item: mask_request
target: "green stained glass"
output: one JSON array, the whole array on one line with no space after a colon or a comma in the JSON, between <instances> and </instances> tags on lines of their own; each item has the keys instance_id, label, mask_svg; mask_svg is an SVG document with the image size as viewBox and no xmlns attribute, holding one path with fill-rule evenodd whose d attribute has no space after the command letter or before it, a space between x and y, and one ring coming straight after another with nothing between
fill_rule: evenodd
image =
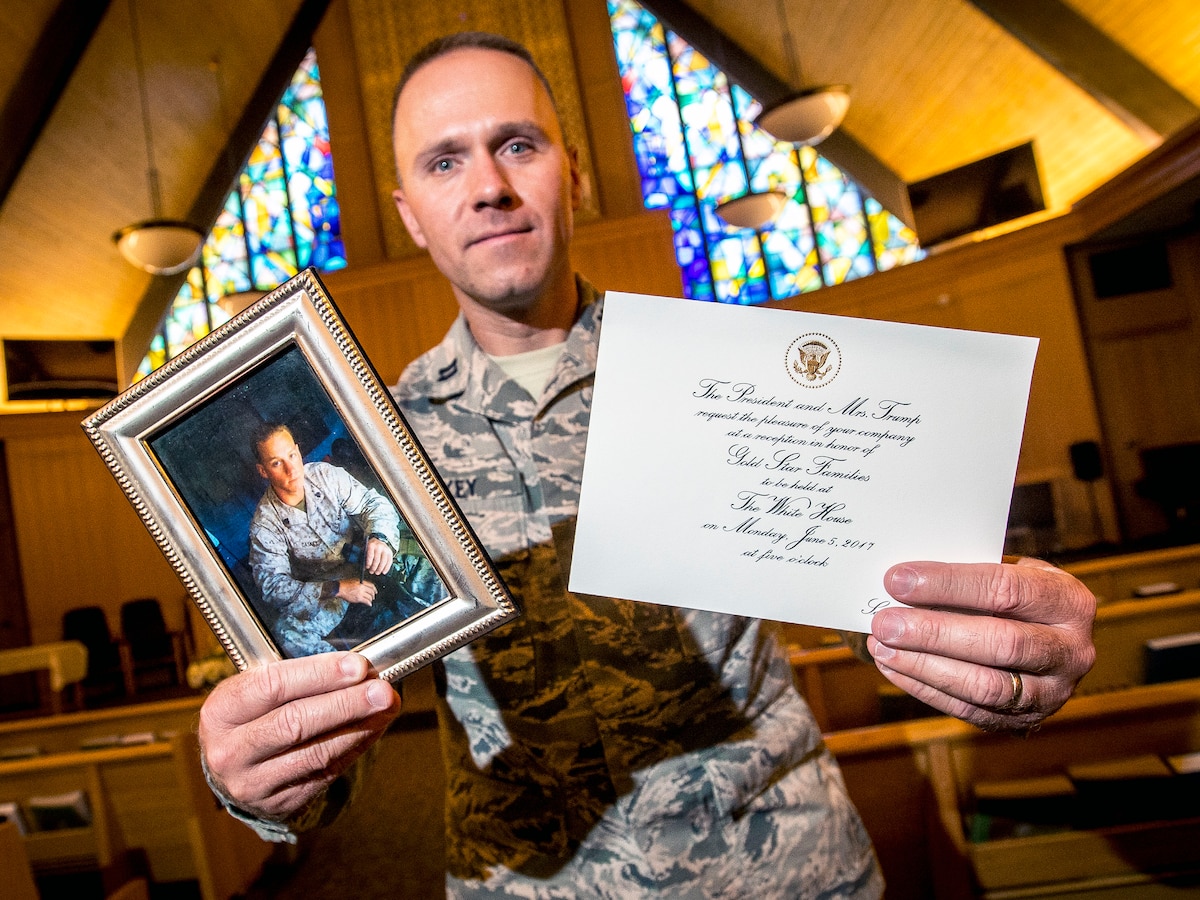
<instances>
[{"instance_id":1,"label":"green stained glass","mask_svg":"<svg viewBox=\"0 0 1200 900\"><path fill-rule=\"evenodd\" d=\"M166 321L165 333L167 350L170 357L175 356L209 333L210 327L207 302L202 299L196 300L182 299L177 298Z\"/></svg>"},{"instance_id":2,"label":"green stained glass","mask_svg":"<svg viewBox=\"0 0 1200 900\"><path fill-rule=\"evenodd\" d=\"M207 296L214 304L227 295L250 290L252 286L240 195L237 191L229 193L222 211L203 245L201 258L206 274Z\"/></svg>"},{"instance_id":3,"label":"green stained glass","mask_svg":"<svg viewBox=\"0 0 1200 900\"><path fill-rule=\"evenodd\" d=\"M298 272L294 238L276 122L268 123L240 179L240 187L253 282L256 289L265 290L276 286Z\"/></svg>"},{"instance_id":4,"label":"green stained glass","mask_svg":"<svg viewBox=\"0 0 1200 900\"><path fill-rule=\"evenodd\" d=\"M670 33L667 44L673 64L674 89L679 105L683 129L713 284L713 298L721 302L756 303L770 299L766 282L766 269L758 236L754 232L732 228L715 214L717 203L745 194L749 181L728 81L705 57L676 35Z\"/></svg>"},{"instance_id":5,"label":"green stained glass","mask_svg":"<svg viewBox=\"0 0 1200 900\"><path fill-rule=\"evenodd\" d=\"M144 377L163 365L169 360L166 351L165 337L161 332L154 335L151 340L149 349L133 378L134 382L140 381Z\"/></svg>"},{"instance_id":6,"label":"green stained glass","mask_svg":"<svg viewBox=\"0 0 1200 900\"><path fill-rule=\"evenodd\" d=\"M338 233L338 210L333 189L333 172L326 116L313 56L310 65L302 65L280 105L279 116L279 133L299 265L317 264L329 269L345 266Z\"/></svg>"},{"instance_id":7,"label":"green stained glass","mask_svg":"<svg viewBox=\"0 0 1200 900\"><path fill-rule=\"evenodd\" d=\"M824 280L829 284L836 284L875 272L861 195L856 186L839 170L810 148L804 148L804 174L807 194L812 211L818 249L822 260Z\"/></svg>"},{"instance_id":8,"label":"green stained glass","mask_svg":"<svg viewBox=\"0 0 1200 900\"><path fill-rule=\"evenodd\" d=\"M865 201L872 242L875 252L878 271L885 271L918 260L923 256L914 231L885 209L873 198L867 197Z\"/></svg>"},{"instance_id":9,"label":"green stained glass","mask_svg":"<svg viewBox=\"0 0 1200 900\"><path fill-rule=\"evenodd\" d=\"M808 207L798 157L792 145L775 141L773 137L750 124L761 110L760 104L741 88L735 86L732 92L740 125L747 164L751 173L751 188L756 191L783 190L790 195L789 200L773 221L764 226L760 233L770 281L770 293L773 298L783 299L824 286Z\"/></svg>"}]
</instances>

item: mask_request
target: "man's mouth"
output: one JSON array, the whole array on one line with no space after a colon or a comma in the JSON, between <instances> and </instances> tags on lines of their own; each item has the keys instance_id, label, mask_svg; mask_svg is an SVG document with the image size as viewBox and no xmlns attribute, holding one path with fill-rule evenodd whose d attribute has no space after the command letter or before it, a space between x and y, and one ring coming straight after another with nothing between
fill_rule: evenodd
<instances>
[{"instance_id":1,"label":"man's mouth","mask_svg":"<svg viewBox=\"0 0 1200 900\"><path fill-rule=\"evenodd\" d=\"M470 240L467 245L468 247L517 236L529 233L533 230L531 226L523 226L521 227L507 228L488 232L478 236Z\"/></svg>"}]
</instances>

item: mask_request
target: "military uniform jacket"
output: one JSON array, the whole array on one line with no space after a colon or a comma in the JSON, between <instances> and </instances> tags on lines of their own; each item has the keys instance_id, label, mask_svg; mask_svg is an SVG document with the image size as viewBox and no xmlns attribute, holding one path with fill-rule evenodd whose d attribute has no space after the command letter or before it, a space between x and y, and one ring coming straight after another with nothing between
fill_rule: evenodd
<instances>
[{"instance_id":1,"label":"military uniform jacket","mask_svg":"<svg viewBox=\"0 0 1200 900\"><path fill-rule=\"evenodd\" d=\"M658 821L683 815L697 803L734 816L750 803L809 804L825 826L831 804L842 806L831 819L858 821L844 794L815 787L808 796L785 796L773 787L783 775L825 753L817 726L793 685L791 671L766 623L727 615L570 593L567 587L603 304L592 287L579 280L581 311L543 396L533 399L479 349L461 315L442 343L409 366L394 392L403 412L514 594L523 615L447 657L440 710L447 775L447 862L452 877L483 878L498 865L517 870L537 858L568 858L605 812L618 805L631 827L652 834ZM832 865L844 836L809 825L820 836L809 846L816 869Z\"/></svg>"},{"instance_id":2,"label":"military uniform jacket","mask_svg":"<svg viewBox=\"0 0 1200 900\"><path fill-rule=\"evenodd\" d=\"M365 486L342 468L319 462L305 464L305 509L294 508L283 503L269 486L257 506L250 528L250 566L265 605L277 616L274 630L289 657L333 650L333 646L323 639L344 617L348 603L325 588L328 582L359 577L360 567L346 563L347 542L354 536L357 522L359 539L376 532L395 550L400 544L400 519L395 509L380 493Z\"/></svg>"}]
</instances>

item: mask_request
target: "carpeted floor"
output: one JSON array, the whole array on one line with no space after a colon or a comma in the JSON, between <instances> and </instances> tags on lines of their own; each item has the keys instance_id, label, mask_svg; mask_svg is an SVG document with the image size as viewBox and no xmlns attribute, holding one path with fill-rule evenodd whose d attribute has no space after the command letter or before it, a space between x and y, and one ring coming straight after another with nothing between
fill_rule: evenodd
<instances>
[{"instance_id":1,"label":"carpeted floor","mask_svg":"<svg viewBox=\"0 0 1200 900\"><path fill-rule=\"evenodd\" d=\"M428 715L403 716L381 740L379 751L359 798L331 826L303 837L290 862L269 863L261 879L247 895L247 900L373 900L377 898L424 900L444 897L443 801L444 781L437 732Z\"/></svg>"}]
</instances>

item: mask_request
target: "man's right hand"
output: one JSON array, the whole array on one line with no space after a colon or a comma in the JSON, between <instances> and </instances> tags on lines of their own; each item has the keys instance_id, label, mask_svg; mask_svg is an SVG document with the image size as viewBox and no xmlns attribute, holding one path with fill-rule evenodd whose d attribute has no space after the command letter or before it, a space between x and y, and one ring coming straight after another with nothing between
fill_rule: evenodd
<instances>
[{"instance_id":1,"label":"man's right hand","mask_svg":"<svg viewBox=\"0 0 1200 900\"><path fill-rule=\"evenodd\" d=\"M219 790L239 808L263 819L283 820L301 810L342 774L385 730L400 711L400 698L388 682L375 678L366 659L357 653L325 653L254 667L220 682L205 701L200 712L199 739L209 773Z\"/></svg>"},{"instance_id":2,"label":"man's right hand","mask_svg":"<svg viewBox=\"0 0 1200 900\"><path fill-rule=\"evenodd\" d=\"M349 602L371 606L378 590L374 583L355 579L339 581L337 596Z\"/></svg>"}]
</instances>

